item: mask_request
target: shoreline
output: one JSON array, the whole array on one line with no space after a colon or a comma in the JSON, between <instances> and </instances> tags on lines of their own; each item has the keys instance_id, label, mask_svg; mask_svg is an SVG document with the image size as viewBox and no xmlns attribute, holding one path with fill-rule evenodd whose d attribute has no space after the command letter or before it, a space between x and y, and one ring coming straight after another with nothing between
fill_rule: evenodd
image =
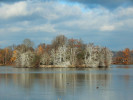
<instances>
[{"instance_id":1,"label":"shoreline","mask_svg":"<svg viewBox=\"0 0 133 100\"><path fill-rule=\"evenodd\" d=\"M0 64L0 66L14 66L14 64Z\"/></svg>"},{"instance_id":2,"label":"shoreline","mask_svg":"<svg viewBox=\"0 0 133 100\"><path fill-rule=\"evenodd\" d=\"M37 67L22 67L12 66L15 68L108 68L110 67L102 66L94 67L88 66L88 67L84 65L71 65L67 66L59 65L41 65Z\"/></svg>"},{"instance_id":3,"label":"shoreline","mask_svg":"<svg viewBox=\"0 0 133 100\"><path fill-rule=\"evenodd\" d=\"M43 68L88 68L88 67L81 65L80 66L74 65L65 66L61 65L41 65L38 67ZM90 68L91 68L91 67L90 66Z\"/></svg>"},{"instance_id":4,"label":"shoreline","mask_svg":"<svg viewBox=\"0 0 133 100\"><path fill-rule=\"evenodd\" d=\"M1 64L0 65L1 66L5 66L7 65Z\"/></svg>"},{"instance_id":5,"label":"shoreline","mask_svg":"<svg viewBox=\"0 0 133 100\"><path fill-rule=\"evenodd\" d=\"M67 66L59 65L41 65L37 67L18 67L13 64L9 64L3 65L5 64L0 64L0 68L2 66L10 66L16 68L110 68L110 66L106 67L108 66L104 66L92 67L88 66L88 67L84 65L71 65ZM124 64L111 64L114 65L126 65ZM133 65L133 64L126 64L129 65Z\"/></svg>"}]
</instances>

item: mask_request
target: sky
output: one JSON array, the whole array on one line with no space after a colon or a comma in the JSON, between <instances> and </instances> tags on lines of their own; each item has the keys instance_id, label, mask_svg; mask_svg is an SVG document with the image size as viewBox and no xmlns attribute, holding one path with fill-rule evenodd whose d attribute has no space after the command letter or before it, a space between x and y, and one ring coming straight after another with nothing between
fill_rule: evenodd
<instances>
[{"instance_id":1,"label":"sky","mask_svg":"<svg viewBox=\"0 0 133 100\"><path fill-rule=\"evenodd\" d=\"M47 43L47 44L51 43L51 40L58 35L64 35L69 38L72 38L81 39L86 43L93 43L97 45L110 48L112 50L123 50L124 48L128 48L133 49L133 0L0 0L0 48L5 48L3 47L9 46L13 44L21 44L24 39L28 38L34 41L35 46L36 46L41 43Z\"/></svg>"}]
</instances>

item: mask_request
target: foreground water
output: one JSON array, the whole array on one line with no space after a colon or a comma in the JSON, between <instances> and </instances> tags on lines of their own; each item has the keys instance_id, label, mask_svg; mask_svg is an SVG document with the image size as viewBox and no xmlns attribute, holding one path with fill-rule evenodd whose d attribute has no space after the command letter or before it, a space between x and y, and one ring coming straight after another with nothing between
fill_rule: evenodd
<instances>
[{"instance_id":1,"label":"foreground water","mask_svg":"<svg viewBox=\"0 0 133 100\"><path fill-rule=\"evenodd\" d=\"M8 66L4 66L0 67L0 100L132 100L133 98L133 67L132 65L128 66L119 66L114 65L110 67L112 68L106 69L101 69L96 68L94 69L87 68L83 69L71 68L53 68L55 69L49 68L41 68L37 69L29 68L13 68Z\"/></svg>"}]
</instances>

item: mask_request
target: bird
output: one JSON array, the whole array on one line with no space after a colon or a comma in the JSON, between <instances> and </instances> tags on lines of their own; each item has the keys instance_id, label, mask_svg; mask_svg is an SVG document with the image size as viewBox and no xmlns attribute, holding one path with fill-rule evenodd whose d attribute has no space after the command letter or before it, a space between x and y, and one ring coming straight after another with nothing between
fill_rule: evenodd
<instances>
[{"instance_id":1,"label":"bird","mask_svg":"<svg viewBox=\"0 0 133 100\"><path fill-rule=\"evenodd\" d=\"M67 84L69 84L68 82Z\"/></svg>"}]
</instances>

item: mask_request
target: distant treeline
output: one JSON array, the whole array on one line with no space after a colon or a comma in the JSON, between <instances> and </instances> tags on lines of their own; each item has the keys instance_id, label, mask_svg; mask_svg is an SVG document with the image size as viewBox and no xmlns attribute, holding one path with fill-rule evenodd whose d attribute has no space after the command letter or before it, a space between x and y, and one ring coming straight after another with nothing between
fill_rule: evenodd
<instances>
[{"instance_id":1,"label":"distant treeline","mask_svg":"<svg viewBox=\"0 0 133 100\"><path fill-rule=\"evenodd\" d=\"M51 44L47 44L43 43L39 45L38 46L37 48L33 48L34 43L29 39L25 39L22 44L18 45L13 45L3 49L0 49L0 64L7 65L5 64L10 64L19 67L38 67L43 66L48 67L46 66L57 67L57 66L64 67L105 67L109 67L112 61L112 57L113 55L111 51L108 48L104 47L95 46L93 43L85 44L83 42L80 38L80 40L76 39L69 39L63 35L59 35L53 39Z\"/></svg>"},{"instance_id":2,"label":"distant treeline","mask_svg":"<svg viewBox=\"0 0 133 100\"><path fill-rule=\"evenodd\" d=\"M133 50L131 50L128 48L127 48L122 51L114 52L113 60L113 64L133 64Z\"/></svg>"}]
</instances>

